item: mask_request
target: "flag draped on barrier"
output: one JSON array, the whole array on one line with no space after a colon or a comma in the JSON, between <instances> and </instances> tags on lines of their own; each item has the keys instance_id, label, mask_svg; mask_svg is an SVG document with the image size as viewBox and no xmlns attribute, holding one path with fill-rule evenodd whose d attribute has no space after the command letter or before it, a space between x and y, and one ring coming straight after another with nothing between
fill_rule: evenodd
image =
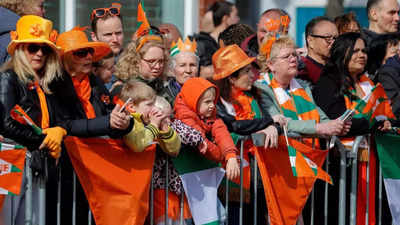
<instances>
[{"instance_id":1,"label":"flag draped on barrier","mask_svg":"<svg viewBox=\"0 0 400 225\"><path fill-rule=\"evenodd\" d=\"M179 174L181 179L193 218L195 224L202 225L218 225L222 223L225 218L223 207L217 196L217 190L226 172L217 164L207 159L195 150L189 149L182 149L177 158L172 158L173 163Z\"/></svg>"},{"instance_id":2,"label":"flag draped on barrier","mask_svg":"<svg viewBox=\"0 0 400 225\"><path fill-rule=\"evenodd\" d=\"M0 143L0 211L1 211L3 200L4 202L5 195L16 195L20 194L25 160L26 149L22 146L3 143Z\"/></svg>"},{"instance_id":3,"label":"flag draped on barrier","mask_svg":"<svg viewBox=\"0 0 400 225\"><path fill-rule=\"evenodd\" d=\"M331 179L329 175L320 168L323 164L328 152L323 150L313 149L309 146L293 139L289 139L289 146L297 151L294 169L288 156L288 148L282 135L279 140L279 145L278 149L265 149L257 148L256 155L260 171L262 177L271 225L291 225L295 224L302 210L313 187L314 183L317 178L324 180L331 183ZM297 176L292 175L295 168Z\"/></svg>"},{"instance_id":4,"label":"flag draped on barrier","mask_svg":"<svg viewBox=\"0 0 400 225\"><path fill-rule=\"evenodd\" d=\"M400 146L400 135L392 134L377 134L376 137L377 150L383 175L385 187L388 199L389 206L392 214L393 224L400 224L400 166L400 156L398 146Z\"/></svg>"},{"instance_id":5,"label":"flag draped on barrier","mask_svg":"<svg viewBox=\"0 0 400 225\"><path fill-rule=\"evenodd\" d=\"M65 144L73 165L87 197L97 225L107 225L111 224L128 225L139 225L144 224L148 212L149 204L149 195L152 170L155 158L155 145L140 153L133 152L124 145L121 140L108 139L104 138L88 138L66 137Z\"/></svg>"}]
</instances>

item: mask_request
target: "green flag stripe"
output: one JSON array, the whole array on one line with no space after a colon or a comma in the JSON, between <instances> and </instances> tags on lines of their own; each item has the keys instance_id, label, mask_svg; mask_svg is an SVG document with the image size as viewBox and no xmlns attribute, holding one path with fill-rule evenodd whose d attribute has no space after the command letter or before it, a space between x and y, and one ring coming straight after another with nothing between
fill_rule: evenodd
<instances>
[{"instance_id":1,"label":"green flag stripe","mask_svg":"<svg viewBox=\"0 0 400 225\"><path fill-rule=\"evenodd\" d=\"M171 158L173 162L175 167L180 175L208 169L218 167L218 164L212 161L207 159L202 155L195 149L191 148L183 148L185 149L181 149L180 154L175 158Z\"/></svg>"},{"instance_id":2,"label":"green flag stripe","mask_svg":"<svg viewBox=\"0 0 400 225\"><path fill-rule=\"evenodd\" d=\"M376 139L377 149L382 170L384 178L400 179L400 154L398 154L398 146L400 146L400 136L392 134L377 134Z\"/></svg>"},{"instance_id":3,"label":"green flag stripe","mask_svg":"<svg viewBox=\"0 0 400 225\"><path fill-rule=\"evenodd\" d=\"M220 221L215 221L205 224L202 225L220 225Z\"/></svg>"},{"instance_id":4,"label":"green flag stripe","mask_svg":"<svg viewBox=\"0 0 400 225\"><path fill-rule=\"evenodd\" d=\"M298 120L298 117L296 112L291 110L286 109L282 107L282 110L285 117L288 117L294 120Z\"/></svg>"},{"instance_id":5,"label":"green flag stripe","mask_svg":"<svg viewBox=\"0 0 400 225\"><path fill-rule=\"evenodd\" d=\"M11 167L11 171L9 172L22 172L19 168L13 165Z\"/></svg>"}]
</instances>

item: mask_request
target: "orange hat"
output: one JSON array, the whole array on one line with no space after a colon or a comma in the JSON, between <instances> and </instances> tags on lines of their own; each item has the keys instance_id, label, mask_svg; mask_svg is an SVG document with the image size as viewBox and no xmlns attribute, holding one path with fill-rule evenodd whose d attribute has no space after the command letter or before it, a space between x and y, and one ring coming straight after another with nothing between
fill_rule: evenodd
<instances>
[{"instance_id":1,"label":"orange hat","mask_svg":"<svg viewBox=\"0 0 400 225\"><path fill-rule=\"evenodd\" d=\"M93 48L94 50L93 61L98 61L111 52L111 49L107 43L101 42L89 42L87 36L83 31L87 28L76 27L71 30L60 34L57 40L56 45L62 49L62 54L65 54L69 52L85 48Z\"/></svg>"},{"instance_id":2,"label":"orange hat","mask_svg":"<svg viewBox=\"0 0 400 225\"><path fill-rule=\"evenodd\" d=\"M16 31L10 31L11 40L12 40L8 46L7 50L10 55L13 55L16 48L20 43L44 43L48 45L56 52L60 51L54 43L56 40L58 35L57 31L52 29L53 25L51 21L38 16L32 15L28 15L20 18L16 25Z\"/></svg>"},{"instance_id":3,"label":"orange hat","mask_svg":"<svg viewBox=\"0 0 400 225\"><path fill-rule=\"evenodd\" d=\"M247 55L238 45L234 44L221 48L216 51L212 57L212 61L214 69L214 73L213 80L219 80L229 76L229 75L249 64L255 60L255 57L251 58L247 56Z\"/></svg>"}]
</instances>

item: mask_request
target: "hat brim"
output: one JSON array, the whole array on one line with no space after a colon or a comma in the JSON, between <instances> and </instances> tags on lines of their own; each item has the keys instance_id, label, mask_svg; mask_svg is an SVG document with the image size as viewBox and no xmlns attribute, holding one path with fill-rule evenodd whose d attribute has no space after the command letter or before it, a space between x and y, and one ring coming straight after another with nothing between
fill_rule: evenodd
<instances>
[{"instance_id":1,"label":"hat brim","mask_svg":"<svg viewBox=\"0 0 400 225\"><path fill-rule=\"evenodd\" d=\"M93 61L94 62L101 60L101 59L111 53L111 49L107 43L101 42L85 42L87 43L79 44L75 45L74 48L66 49L63 52L62 50L62 54L66 54L66 53L74 51L85 48L94 48Z\"/></svg>"},{"instance_id":2,"label":"hat brim","mask_svg":"<svg viewBox=\"0 0 400 225\"><path fill-rule=\"evenodd\" d=\"M253 57L250 57L252 58L248 58L235 66L230 68L229 70L226 70L221 73L217 74L214 74L213 77L214 80L220 80L225 78L229 76L233 73L242 68L251 63L257 58Z\"/></svg>"},{"instance_id":3,"label":"hat brim","mask_svg":"<svg viewBox=\"0 0 400 225\"><path fill-rule=\"evenodd\" d=\"M22 40L12 40L8 46L7 50L9 54L13 56L15 51L15 50L19 44L32 43L37 43L42 44L42 43L46 44L51 47L54 51L54 52L58 54L60 52L61 48L57 47L54 43L48 40L42 39L26 39Z\"/></svg>"}]
</instances>

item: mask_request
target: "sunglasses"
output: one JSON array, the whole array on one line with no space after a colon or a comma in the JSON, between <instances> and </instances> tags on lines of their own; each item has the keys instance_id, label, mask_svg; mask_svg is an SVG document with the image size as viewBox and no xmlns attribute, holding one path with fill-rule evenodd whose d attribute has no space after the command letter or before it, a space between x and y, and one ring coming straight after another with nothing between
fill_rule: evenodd
<instances>
[{"instance_id":1,"label":"sunglasses","mask_svg":"<svg viewBox=\"0 0 400 225\"><path fill-rule=\"evenodd\" d=\"M47 55L51 53L53 51L52 48L47 45L31 44L30 43L27 47L27 49L30 54L34 54L38 52L40 49L43 55Z\"/></svg>"},{"instance_id":2,"label":"sunglasses","mask_svg":"<svg viewBox=\"0 0 400 225\"><path fill-rule=\"evenodd\" d=\"M80 49L76 51L73 52L73 55L79 58L83 58L87 57L88 54L91 54L93 57L94 51L94 49L92 48L83 48L85 49Z\"/></svg>"},{"instance_id":3,"label":"sunglasses","mask_svg":"<svg viewBox=\"0 0 400 225\"><path fill-rule=\"evenodd\" d=\"M94 20L94 18L101 18L108 14L107 13L113 16L117 16L121 14L120 13L121 4L117 3L112 3L112 6L108 8L98 8L93 10L91 16L91 20Z\"/></svg>"}]
</instances>

